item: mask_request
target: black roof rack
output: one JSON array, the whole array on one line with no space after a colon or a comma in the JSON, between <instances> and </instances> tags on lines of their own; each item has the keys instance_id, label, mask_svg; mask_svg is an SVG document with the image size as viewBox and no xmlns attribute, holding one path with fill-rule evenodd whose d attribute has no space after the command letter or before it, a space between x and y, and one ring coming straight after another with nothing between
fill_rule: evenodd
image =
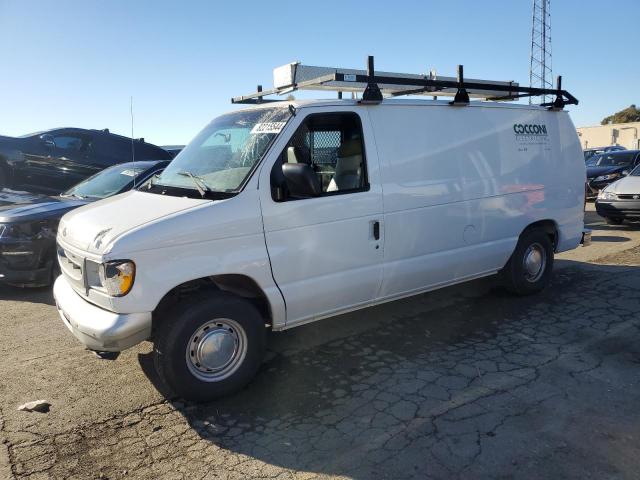
<instances>
[{"instance_id":1,"label":"black roof rack","mask_svg":"<svg viewBox=\"0 0 640 480\"><path fill-rule=\"evenodd\" d=\"M455 96L450 105L468 105L471 97L481 98L492 101L508 101L528 97L555 95L554 101L539 105L553 109L563 109L565 105L578 104L578 100L567 91L562 89L562 76L557 76L557 88L551 89L524 87L513 81L503 82L471 79L465 81L463 73L463 66L459 64L456 78L438 78L433 72L428 75L396 74L383 72L375 74L373 56L368 56L367 71L304 66L297 62L274 69L274 89L264 90L260 84L255 93L232 98L233 104L257 104L281 100L265 98L274 95L284 95L300 89L337 91L340 99L343 92L362 92L361 103L381 103L385 97L393 97L407 95L444 95Z\"/></svg>"}]
</instances>

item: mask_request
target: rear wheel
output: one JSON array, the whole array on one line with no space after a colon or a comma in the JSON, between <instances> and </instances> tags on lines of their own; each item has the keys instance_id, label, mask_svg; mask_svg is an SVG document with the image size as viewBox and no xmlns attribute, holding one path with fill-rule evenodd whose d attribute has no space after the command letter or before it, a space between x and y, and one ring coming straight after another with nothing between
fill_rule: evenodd
<instances>
[{"instance_id":1,"label":"rear wheel","mask_svg":"<svg viewBox=\"0 0 640 480\"><path fill-rule=\"evenodd\" d=\"M610 217L605 217L606 223L612 225L621 225L624 221L624 219L622 218Z\"/></svg>"},{"instance_id":2,"label":"rear wheel","mask_svg":"<svg viewBox=\"0 0 640 480\"><path fill-rule=\"evenodd\" d=\"M207 291L195 296L189 297L166 312L154 337L154 363L159 376L174 393L187 400L208 401L235 392L247 384L253 377L261 364L266 346L266 330L263 319L257 309L247 300L225 292Z\"/></svg>"},{"instance_id":3,"label":"rear wheel","mask_svg":"<svg viewBox=\"0 0 640 480\"><path fill-rule=\"evenodd\" d=\"M525 232L521 235L515 250L507 263L501 272L506 288L513 293L520 295L527 295L539 292L546 287L550 280L553 268L554 254L552 241L546 232L537 229Z\"/></svg>"}]
</instances>

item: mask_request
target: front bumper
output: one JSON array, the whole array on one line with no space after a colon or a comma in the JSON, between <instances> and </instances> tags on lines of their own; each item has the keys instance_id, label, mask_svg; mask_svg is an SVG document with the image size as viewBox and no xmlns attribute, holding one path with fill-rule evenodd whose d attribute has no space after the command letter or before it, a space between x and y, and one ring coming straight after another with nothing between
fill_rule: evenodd
<instances>
[{"instance_id":1,"label":"front bumper","mask_svg":"<svg viewBox=\"0 0 640 480\"><path fill-rule=\"evenodd\" d=\"M56 260L52 253L52 242L25 241L17 241L5 239L0 239L0 282L16 285L27 286L40 286L49 285L51 280L51 273L53 264Z\"/></svg>"},{"instance_id":2,"label":"front bumper","mask_svg":"<svg viewBox=\"0 0 640 480\"><path fill-rule=\"evenodd\" d=\"M607 201L597 200L595 205L598 215L604 217L630 219L636 219L640 220L640 200L621 200Z\"/></svg>"},{"instance_id":3,"label":"front bumper","mask_svg":"<svg viewBox=\"0 0 640 480\"><path fill-rule=\"evenodd\" d=\"M64 276L60 276L55 282L53 292L59 314L64 323L77 339L91 350L117 352L127 349L149 338L151 334L152 318L151 312L145 313L119 314L105 310L86 301L73 290Z\"/></svg>"},{"instance_id":4,"label":"front bumper","mask_svg":"<svg viewBox=\"0 0 640 480\"><path fill-rule=\"evenodd\" d=\"M0 266L0 282L15 286L45 286L50 285L52 268L49 266L45 268L25 271L17 270L13 270Z\"/></svg>"}]
</instances>

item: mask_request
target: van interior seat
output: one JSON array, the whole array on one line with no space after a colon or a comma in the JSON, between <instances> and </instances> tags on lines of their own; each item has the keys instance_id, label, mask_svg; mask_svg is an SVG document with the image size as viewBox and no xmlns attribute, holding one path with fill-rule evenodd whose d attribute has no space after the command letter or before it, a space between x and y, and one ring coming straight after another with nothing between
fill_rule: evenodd
<instances>
[{"instance_id":1,"label":"van interior seat","mask_svg":"<svg viewBox=\"0 0 640 480\"><path fill-rule=\"evenodd\" d=\"M303 163L310 164L310 152L306 149L302 147L298 146L289 146L287 149L287 163Z\"/></svg>"},{"instance_id":2,"label":"van interior seat","mask_svg":"<svg viewBox=\"0 0 640 480\"><path fill-rule=\"evenodd\" d=\"M327 192L354 189L360 187L360 182L362 170L362 159L363 161L361 140L357 138L344 142L339 149L336 162L335 173L327 189Z\"/></svg>"}]
</instances>

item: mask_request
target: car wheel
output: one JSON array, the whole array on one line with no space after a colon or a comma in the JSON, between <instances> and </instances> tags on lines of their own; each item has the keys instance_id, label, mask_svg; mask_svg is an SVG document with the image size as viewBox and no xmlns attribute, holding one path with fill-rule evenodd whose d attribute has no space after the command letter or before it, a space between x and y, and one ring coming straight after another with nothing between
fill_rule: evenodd
<instances>
[{"instance_id":1,"label":"car wheel","mask_svg":"<svg viewBox=\"0 0 640 480\"><path fill-rule=\"evenodd\" d=\"M553 269L554 253L552 241L547 233L541 230L530 230L522 234L511 257L501 272L506 288L517 295L527 295L539 292L545 288L549 282Z\"/></svg>"},{"instance_id":2,"label":"car wheel","mask_svg":"<svg viewBox=\"0 0 640 480\"><path fill-rule=\"evenodd\" d=\"M235 392L247 384L255 375L263 359L266 346L266 333L265 322L258 310L249 301L228 293L209 290L181 301L164 314L154 338L154 364L160 379L178 396L188 400L207 401Z\"/></svg>"},{"instance_id":3,"label":"car wheel","mask_svg":"<svg viewBox=\"0 0 640 480\"><path fill-rule=\"evenodd\" d=\"M610 225L621 225L624 221L624 219L622 218L609 217L605 217L606 223Z\"/></svg>"}]
</instances>

